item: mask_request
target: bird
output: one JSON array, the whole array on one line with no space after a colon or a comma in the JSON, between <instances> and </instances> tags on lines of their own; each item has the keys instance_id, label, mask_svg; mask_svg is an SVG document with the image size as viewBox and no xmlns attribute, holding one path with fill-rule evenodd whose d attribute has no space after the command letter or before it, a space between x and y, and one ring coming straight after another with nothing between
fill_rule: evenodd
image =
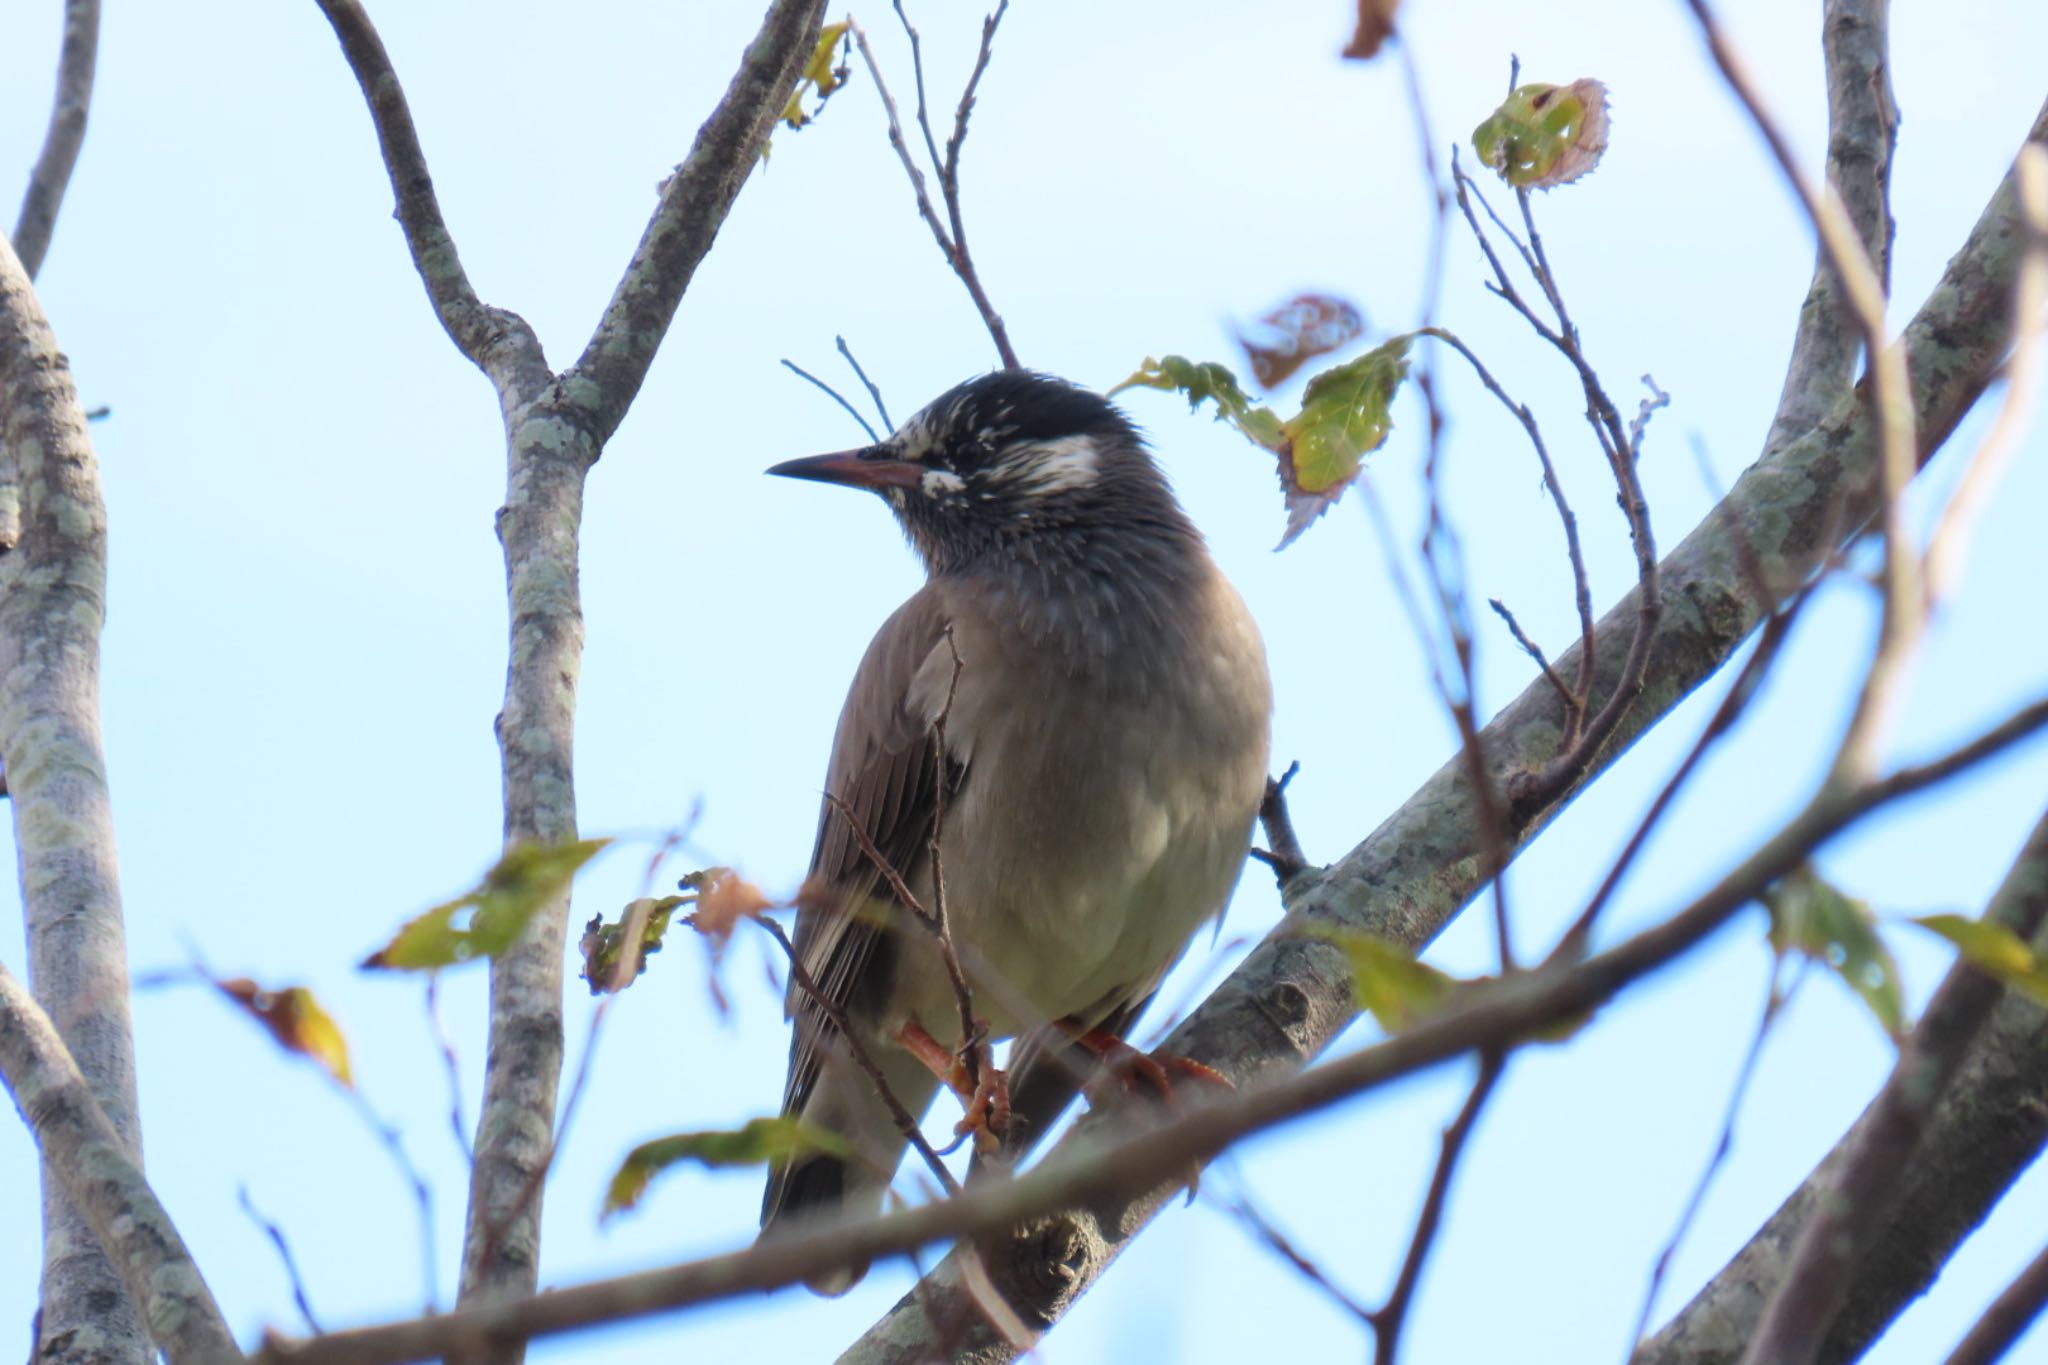
<instances>
[{"instance_id":1,"label":"bird","mask_svg":"<svg viewBox=\"0 0 2048 1365\"><path fill-rule=\"evenodd\" d=\"M810 871L798 900L786 1010L793 1027L782 1113L842 1143L842 1151L809 1150L770 1165L761 1218L764 1240L828 1217L878 1212L908 1139L833 1021L842 1019L911 1117L928 1109L949 1061L974 1044L934 936L906 920L903 891L929 916L940 885L981 1042L1022 1035L1011 1054L1006 1121L1015 1150L1027 1147L1077 1093L1077 1061L1124 1048L1121 1040L1202 926L1221 917L1243 868L1267 779L1272 696L1263 641L1245 602L1217 565L1132 421L1095 391L1039 372L1005 369L967 379L869 447L781 462L767 473L873 491L885 501L924 567L927 581L880 626L855 673L834 735ZM815 1292L842 1294L866 1273L862 1264L813 1278Z\"/></svg>"}]
</instances>

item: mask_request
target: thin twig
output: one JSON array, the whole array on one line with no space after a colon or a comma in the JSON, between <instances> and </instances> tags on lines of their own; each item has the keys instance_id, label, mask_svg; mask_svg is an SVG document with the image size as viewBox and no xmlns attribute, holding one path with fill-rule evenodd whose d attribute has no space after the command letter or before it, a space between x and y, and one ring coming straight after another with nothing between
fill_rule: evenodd
<instances>
[{"instance_id":1,"label":"thin twig","mask_svg":"<svg viewBox=\"0 0 2048 1365\"><path fill-rule=\"evenodd\" d=\"M1713 1150L1699 1176L1670 1235L1656 1258L1630 1339L1630 1354L1647 1333L1656 1300L1680 1245L1689 1232L1719 1171L1732 1151L1734 1129L1773 1025L1806 975L1806 958L1788 985L1783 982L1784 958L1773 959L1764 1005L1730 1091Z\"/></svg>"},{"instance_id":2,"label":"thin twig","mask_svg":"<svg viewBox=\"0 0 2048 1365\"><path fill-rule=\"evenodd\" d=\"M1268 841L1269 849L1250 849L1251 855L1272 868L1282 889L1310 866L1293 826L1286 802L1285 791L1300 770L1299 761L1293 761L1278 780L1268 778L1258 814L1259 821Z\"/></svg>"},{"instance_id":3,"label":"thin twig","mask_svg":"<svg viewBox=\"0 0 2048 1365\"><path fill-rule=\"evenodd\" d=\"M2021 147L2015 166L2020 211L2027 242L2015 288L2013 351L2005 366L2005 394L1994 422L1965 466L1927 544L1925 568L1930 604L1947 600L1959 583L1970 540L1970 531L1998 483L2022 435L2032 423L2041 384L2040 344L2044 305L2048 305L2048 149L2036 142Z\"/></svg>"},{"instance_id":4,"label":"thin twig","mask_svg":"<svg viewBox=\"0 0 2048 1365\"><path fill-rule=\"evenodd\" d=\"M301 1273L288 1241L280 1226L260 1212L251 1199L248 1188L246 1184L238 1186L238 1200L241 1208L273 1244L286 1273L295 1305L310 1330L317 1335L324 1331L312 1310Z\"/></svg>"},{"instance_id":5,"label":"thin twig","mask_svg":"<svg viewBox=\"0 0 2048 1365\"><path fill-rule=\"evenodd\" d=\"M410 1188L415 1205L426 1311L434 1312L440 1302L432 1188L418 1166L414 1164L405 1148L402 1131L378 1113L363 1094L353 1087L344 1087L344 1092L358 1116L389 1154L394 1166Z\"/></svg>"},{"instance_id":6,"label":"thin twig","mask_svg":"<svg viewBox=\"0 0 2048 1365\"><path fill-rule=\"evenodd\" d=\"M948 1196L960 1193L959 1183L924 1136L918 1121L895 1094L880 1066L876 1063L852 1025L842 1006L820 987L805 966L785 931L772 919L763 915L752 918L779 944L788 960L792 982L823 1011L845 1044L849 1055L875 1088L901 1134L918 1153ZM821 1046L821 1052L830 1056L831 1048Z\"/></svg>"},{"instance_id":7,"label":"thin twig","mask_svg":"<svg viewBox=\"0 0 2048 1365\"><path fill-rule=\"evenodd\" d=\"M2003 1358L2048 1306L2048 1249L2044 1249L2021 1272L1986 1310L1947 1359L1946 1365L1992 1365Z\"/></svg>"},{"instance_id":8,"label":"thin twig","mask_svg":"<svg viewBox=\"0 0 2048 1365\"><path fill-rule=\"evenodd\" d=\"M1542 676L1549 681L1568 712L1576 714L1576 699L1568 685L1557 674L1541 647L1528 636L1510 609L1498 598L1488 598L1488 605L1504 623L1517 644L1537 665Z\"/></svg>"},{"instance_id":9,"label":"thin twig","mask_svg":"<svg viewBox=\"0 0 2048 1365\"><path fill-rule=\"evenodd\" d=\"M1504 1070L1505 1055L1497 1050L1482 1050L1479 1056L1477 1078L1460 1112L1442 1134L1439 1154L1411 1242L1387 1302L1369 1316L1376 1329L1375 1365L1395 1365L1402 1331L1423 1269L1438 1232L1454 1173L1473 1129Z\"/></svg>"},{"instance_id":10,"label":"thin twig","mask_svg":"<svg viewBox=\"0 0 2048 1365\"><path fill-rule=\"evenodd\" d=\"M30 176L10 241L30 280L37 276L51 240L57 216L85 135L92 96L100 13L99 0L65 0L63 28L52 106L42 147Z\"/></svg>"},{"instance_id":11,"label":"thin twig","mask_svg":"<svg viewBox=\"0 0 2048 1365\"><path fill-rule=\"evenodd\" d=\"M431 1030L441 1056L448 1087L450 1128L458 1148L463 1154L466 1161L473 1163L474 1156L465 1122L459 1059L451 1036L448 1032L439 1010L438 973L428 973L425 994L425 1009Z\"/></svg>"},{"instance_id":12,"label":"thin twig","mask_svg":"<svg viewBox=\"0 0 2048 1365\"><path fill-rule=\"evenodd\" d=\"M828 395L850 414L872 443L881 440L876 430L850 401L829 383L785 357L780 359L780 364Z\"/></svg>"},{"instance_id":13,"label":"thin twig","mask_svg":"<svg viewBox=\"0 0 2048 1365\"><path fill-rule=\"evenodd\" d=\"M964 662L959 652L952 627L948 624L943 635L953 663L944 701L932 723L934 818L926 845L932 873L933 902L931 928L940 949L958 1009L961 1032L960 1055L970 1083L978 1089L993 1066L982 1022L976 1018L966 975L962 970L948 915L943 854L943 840L951 766L947 738L947 728Z\"/></svg>"},{"instance_id":14,"label":"thin twig","mask_svg":"<svg viewBox=\"0 0 2048 1365\"><path fill-rule=\"evenodd\" d=\"M1353 1295L1335 1282L1316 1260L1297 1247L1252 1200L1240 1179L1237 1192L1232 1197L1211 1192L1206 1181L1203 1193L1238 1220L1263 1244L1296 1270L1336 1306L1368 1329L1374 1326L1372 1311Z\"/></svg>"},{"instance_id":15,"label":"thin twig","mask_svg":"<svg viewBox=\"0 0 2048 1365\"><path fill-rule=\"evenodd\" d=\"M843 335L836 335L835 340L836 348L866 388L876 407L884 428L894 430L894 424L889 416L880 389L867 373L853 353Z\"/></svg>"},{"instance_id":16,"label":"thin twig","mask_svg":"<svg viewBox=\"0 0 2048 1365\"><path fill-rule=\"evenodd\" d=\"M849 28L885 109L889 140L911 183L918 209L947 263L969 293L1006 369L1022 368L1000 315L994 310L964 241L957 175L958 147L963 140L976 86L990 58L995 28L1008 3L1002 0L996 12L985 21L981 50L959 109L949 159L940 159L925 111L920 43L899 2L896 9L911 40L919 94L919 119L953 228L950 233L932 200L923 171L918 166L903 131L898 110L861 24L849 18Z\"/></svg>"}]
</instances>

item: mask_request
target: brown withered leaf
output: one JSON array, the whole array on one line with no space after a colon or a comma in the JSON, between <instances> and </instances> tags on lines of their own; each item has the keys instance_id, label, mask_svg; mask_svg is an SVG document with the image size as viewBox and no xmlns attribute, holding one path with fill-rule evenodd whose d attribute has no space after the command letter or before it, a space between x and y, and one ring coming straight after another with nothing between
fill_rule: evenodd
<instances>
[{"instance_id":1,"label":"brown withered leaf","mask_svg":"<svg viewBox=\"0 0 2048 1365\"><path fill-rule=\"evenodd\" d=\"M1376 56L1383 44L1395 32L1395 16L1400 0L1357 0L1357 19L1354 33L1341 55L1347 59L1366 60Z\"/></svg>"},{"instance_id":2,"label":"brown withered leaf","mask_svg":"<svg viewBox=\"0 0 2048 1365\"><path fill-rule=\"evenodd\" d=\"M1361 334L1365 323L1361 311L1347 300L1330 294L1303 293L1274 308L1246 328L1237 329L1236 338L1246 355L1256 384L1269 390L1283 383L1307 361L1340 348Z\"/></svg>"}]
</instances>

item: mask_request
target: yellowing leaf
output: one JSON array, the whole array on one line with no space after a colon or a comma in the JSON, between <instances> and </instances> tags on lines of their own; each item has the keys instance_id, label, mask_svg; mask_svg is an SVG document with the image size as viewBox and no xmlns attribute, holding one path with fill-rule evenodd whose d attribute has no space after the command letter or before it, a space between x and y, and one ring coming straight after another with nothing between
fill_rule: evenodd
<instances>
[{"instance_id":1,"label":"yellowing leaf","mask_svg":"<svg viewBox=\"0 0 2048 1365\"><path fill-rule=\"evenodd\" d=\"M1482 162L1496 170L1509 184L1521 188L1550 188L1576 180L1595 168L1608 143L1607 89L1598 80L1582 79L1565 86L1536 83L1519 86L1498 109L1473 131L1472 146Z\"/></svg>"},{"instance_id":2,"label":"yellowing leaf","mask_svg":"<svg viewBox=\"0 0 2048 1365\"><path fill-rule=\"evenodd\" d=\"M1353 978L1354 995L1359 1007L1369 1013L1390 1034L1404 1029L1434 1010L1457 983L1456 979L1423 963L1398 946L1370 934L1325 929L1318 933L1344 953Z\"/></svg>"},{"instance_id":3,"label":"yellowing leaf","mask_svg":"<svg viewBox=\"0 0 2048 1365\"><path fill-rule=\"evenodd\" d=\"M294 986L276 990L267 990L248 978L212 979L213 986L261 1024L283 1048L311 1059L344 1087L353 1085L346 1041L337 1023L307 988Z\"/></svg>"},{"instance_id":4,"label":"yellowing leaf","mask_svg":"<svg viewBox=\"0 0 2048 1365\"><path fill-rule=\"evenodd\" d=\"M831 95L846 83L849 73L848 66L835 62L850 26L845 22L824 25L817 42L780 117L782 122L792 129L799 129L813 121ZM809 113L804 112L803 103L806 94L813 92L818 96L818 106ZM768 152L764 143L764 160Z\"/></svg>"},{"instance_id":5,"label":"yellowing leaf","mask_svg":"<svg viewBox=\"0 0 2048 1365\"><path fill-rule=\"evenodd\" d=\"M1246 353L1256 383L1269 390L1285 382L1304 362L1340 348L1356 338L1364 328L1364 316L1354 304L1338 296L1308 293L1296 296L1265 314L1247 328L1237 330L1236 338Z\"/></svg>"},{"instance_id":6,"label":"yellowing leaf","mask_svg":"<svg viewBox=\"0 0 2048 1365\"><path fill-rule=\"evenodd\" d=\"M684 885L694 888L697 908L688 918L688 924L720 945L728 939L742 920L752 918L775 904L754 884L741 877L732 868L717 867L690 874L682 880Z\"/></svg>"},{"instance_id":7,"label":"yellowing leaf","mask_svg":"<svg viewBox=\"0 0 2048 1365\"><path fill-rule=\"evenodd\" d=\"M1771 915L1770 941L1779 954L1796 951L1827 965L1860 997L1886 1032L1896 1040L1905 1030L1904 1009L1896 962L1877 931L1875 918L1866 902L1849 897L1823 880L1810 866L1803 866L1766 890L1761 898Z\"/></svg>"},{"instance_id":8,"label":"yellowing leaf","mask_svg":"<svg viewBox=\"0 0 2048 1365\"><path fill-rule=\"evenodd\" d=\"M1358 474L1363 457L1382 445L1391 427L1390 403L1407 373L1410 336L1396 337L1362 356L1318 374L1305 389L1302 411L1283 425L1288 444L1281 457L1281 478L1288 509L1288 526L1281 545L1288 544L1331 505Z\"/></svg>"},{"instance_id":9,"label":"yellowing leaf","mask_svg":"<svg viewBox=\"0 0 2048 1365\"><path fill-rule=\"evenodd\" d=\"M607 838L556 843L527 842L509 848L472 891L428 910L406 923L385 946L361 962L364 969L432 970L484 956L501 954L516 942L536 912L566 889L576 873L610 842ZM466 922L455 922L467 911Z\"/></svg>"},{"instance_id":10,"label":"yellowing leaf","mask_svg":"<svg viewBox=\"0 0 2048 1365\"><path fill-rule=\"evenodd\" d=\"M609 1183L600 1217L601 1221L636 1206L657 1175L679 1162L690 1161L713 1167L740 1166L787 1160L814 1153L843 1157L851 1157L851 1148L837 1135L786 1117L753 1119L737 1130L681 1133L639 1144L628 1153Z\"/></svg>"},{"instance_id":11,"label":"yellowing leaf","mask_svg":"<svg viewBox=\"0 0 2048 1365\"><path fill-rule=\"evenodd\" d=\"M1961 957L1981 971L2004 984L2022 992L2043 1005L2048 1005L2048 962L2002 923L1952 914L1935 914L1910 918L1912 922L1939 935L1957 948Z\"/></svg>"}]
</instances>

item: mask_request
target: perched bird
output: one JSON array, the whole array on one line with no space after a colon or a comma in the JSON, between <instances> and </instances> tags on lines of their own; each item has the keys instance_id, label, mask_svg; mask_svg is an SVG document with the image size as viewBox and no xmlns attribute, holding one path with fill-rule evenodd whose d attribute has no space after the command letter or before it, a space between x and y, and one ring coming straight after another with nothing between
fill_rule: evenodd
<instances>
[{"instance_id":1,"label":"perched bird","mask_svg":"<svg viewBox=\"0 0 2048 1365\"><path fill-rule=\"evenodd\" d=\"M963 1041L960 1009L933 937L912 923L851 825L856 820L927 912L935 905L930 839L937 824L947 919L989 1039L1027 1034L1012 1055L1013 1131L1026 1146L1075 1094L1074 1039L1100 1054L1133 1023L1202 924L1221 915L1241 871L1267 774L1271 693L1261 636L1128 419L1103 396L1047 375L1007 369L957 385L873 447L780 463L768 473L874 490L887 502L925 567L928 581L881 626L855 674L834 738L812 866L793 935L798 959L831 1010L792 980L786 1008L795 1023L783 1111L848 1141L856 1158L811 1155L771 1168L762 1213L764 1237L821 1213L875 1211L907 1143L870 1079L849 1060L831 1015L845 1018L910 1115L923 1114ZM861 1277L859 1268L811 1284L818 1292L841 1293Z\"/></svg>"}]
</instances>

